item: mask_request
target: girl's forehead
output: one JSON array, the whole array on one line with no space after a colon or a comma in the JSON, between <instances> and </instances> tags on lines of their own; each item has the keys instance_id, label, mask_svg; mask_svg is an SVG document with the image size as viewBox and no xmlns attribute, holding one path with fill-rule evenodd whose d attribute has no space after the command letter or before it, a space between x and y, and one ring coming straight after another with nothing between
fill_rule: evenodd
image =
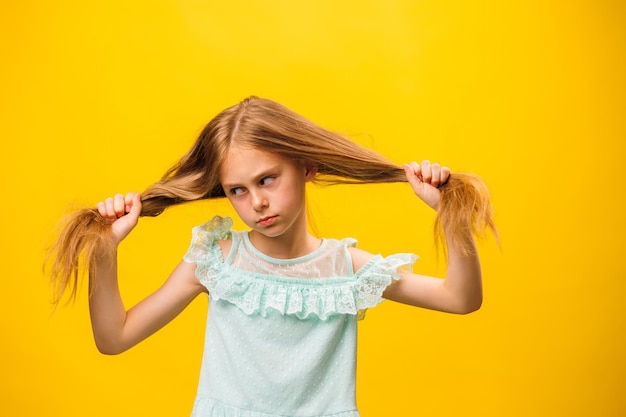
<instances>
[{"instance_id":1,"label":"girl's forehead","mask_svg":"<svg viewBox=\"0 0 626 417\"><path fill-rule=\"evenodd\" d=\"M248 176L253 176L268 170L282 165L291 163L291 161L286 160L278 154L257 148L236 145L230 147L222 164L220 170L220 183L237 182Z\"/></svg>"}]
</instances>

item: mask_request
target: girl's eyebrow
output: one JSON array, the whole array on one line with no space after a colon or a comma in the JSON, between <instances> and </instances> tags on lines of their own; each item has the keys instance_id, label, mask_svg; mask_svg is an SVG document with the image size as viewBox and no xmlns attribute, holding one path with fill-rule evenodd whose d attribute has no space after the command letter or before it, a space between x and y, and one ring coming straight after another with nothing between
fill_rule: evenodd
<instances>
[{"instance_id":1,"label":"girl's eyebrow","mask_svg":"<svg viewBox=\"0 0 626 417\"><path fill-rule=\"evenodd\" d=\"M252 176L251 178L253 182L258 182L258 180L271 175L275 175L278 170L280 166L278 163L277 165L267 168ZM222 187L226 189L230 188L234 188L240 186L241 184L236 182L232 183L223 182Z\"/></svg>"}]
</instances>

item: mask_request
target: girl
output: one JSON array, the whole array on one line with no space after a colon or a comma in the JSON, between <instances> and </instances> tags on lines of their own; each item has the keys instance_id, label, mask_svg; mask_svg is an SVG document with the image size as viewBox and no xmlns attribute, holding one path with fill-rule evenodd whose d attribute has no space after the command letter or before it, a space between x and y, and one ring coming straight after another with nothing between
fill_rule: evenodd
<instances>
[{"instance_id":1,"label":"girl","mask_svg":"<svg viewBox=\"0 0 626 417\"><path fill-rule=\"evenodd\" d=\"M190 151L156 183L141 194L130 193L109 198L92 209L83 209L70 217L53 248L52 274L55 278L58 300L68 288L75 297L80 255L88 263L90 283L89 307L96 346L104 354L119 354L151 335L173 319L200 293L207 293L210 299L203 363L193 416L242 416L249 417L312 416L359 417L355 404L356 323L359 313L379 303L383 298L426 308L463 314L477 310L482 303L481 271L472 233L494 228L486 188L475 176L451 174L449 169L426 161L397 167L382 157L316 125L273 101L252 97L220 113L206 127ZM415 194L436 211L438 232L447 245L447 272L445 280L410 273L415 255L397 254L384 258L356 248L354 240L321 239L308 232L305 204L305 183L312 181L335 183L409 182ZM195 229L189 250L162 287L129 310L124 307L118 287L116 252L119 243L133 230L140 216L157 216L167 207L189 201L226 197L250 231L233 231L231 219L218 217Z\"/></svg>"}]
</instances>

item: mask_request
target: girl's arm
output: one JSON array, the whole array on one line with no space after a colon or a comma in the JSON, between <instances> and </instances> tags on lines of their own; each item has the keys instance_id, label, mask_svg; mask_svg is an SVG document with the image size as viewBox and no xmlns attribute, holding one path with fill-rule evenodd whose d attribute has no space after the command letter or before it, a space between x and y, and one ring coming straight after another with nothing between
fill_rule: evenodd
<instances>
[{"instance_id":1,"label":"girl's arm","mask_svg":"<svg viewBox=\"0 0 626 417\"><path fill-rule=\"evenodd\" d=\"M444 279L410 273L403 273L401 279L393 282L385 291L383 295L384 298L415 306L452 313L467 314L478 310L482 303L482 284L480 264L478 257L475 253L467 255L461 254L452 247L448 247L448 258L446 278Z\"/></svg>"},{"instance_id":2,"label":"girl's arm","mask_svg":"<svg viewBox=\"0 0 626 417\"><path fill-rule=\"evenodd\" d=\"M116 254L104 255L97 259L92 269L95 283L90 290L89 304L92 327L96 344L101 352L107 354L118 354L128 349L146 338L164 326L181 312L204 288L195 277L195 265L184 262L180 263L161 288L127 311L123 304L118 286ZM130 233L137 223L141 207L139 194L130 193L126 196L118 195L98 204L98 211L108 220L112 222L112 238L116 246Z\"/></svg>"},{"instance_id":3,"label":"girl's arm","mask_svg":"<svg viewBox=\"0 0 626 417\"><path fill-rule=\"evenodd\" d=\"M473 249L469 251L462 251L453 244L449 244L447 248L448 257L446 277L445 279L410 273L402 273L402 278L388 286L383 294L384 298L415 306L452 313L465 314L478 310L482 303L482 279L479 259L477 253L474 240L470 237L470 242L460 242L465 243ZM423 161L421 166L414 162L404 166L407 178L415 193L432 208L437 210L440 200L440 191L436 188L447 181L450 175L450 170L437 164L431 164L427 161ZM354 249L352 254L355 271L373 256L366 252ZM446 242L452 242L452 231L446 230Z\"/></svg>"}]
</instances>

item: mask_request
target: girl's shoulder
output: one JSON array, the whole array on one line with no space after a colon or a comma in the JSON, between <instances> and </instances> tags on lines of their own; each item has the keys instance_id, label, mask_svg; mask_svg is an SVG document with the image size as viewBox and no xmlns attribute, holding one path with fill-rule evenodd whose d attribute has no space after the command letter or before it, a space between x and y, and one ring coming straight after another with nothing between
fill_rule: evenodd
<instances>
[{"instance_id":1,"label":"girl's shoulder","mask_svg":"<svg viewBox=\"0 0 626 417\"><path fill-rule=\"evenodd\" d=\"M349 246L347 250L351 259L351 262L354 273L357 278L372 276L388 276L395 280L400 279L400 275L399 271L403 271L412 270L414 264L419 256L411 253L399 253L386 256L379 254L373 254L367 251L358 248L354 246Z\"/></svg>"},{"instance_id":2,"label":"girl's shoulder","mask_svg":"<svg viewBox=\"0 0 626 417\"><path fill-rule=\"evenodd\" d=\"M358 248L354 245L347 247L347 249L351 260L353 271L357 272L372 259L375 255L371 253L364 250Z\"/></svg>"}]
</instances>

